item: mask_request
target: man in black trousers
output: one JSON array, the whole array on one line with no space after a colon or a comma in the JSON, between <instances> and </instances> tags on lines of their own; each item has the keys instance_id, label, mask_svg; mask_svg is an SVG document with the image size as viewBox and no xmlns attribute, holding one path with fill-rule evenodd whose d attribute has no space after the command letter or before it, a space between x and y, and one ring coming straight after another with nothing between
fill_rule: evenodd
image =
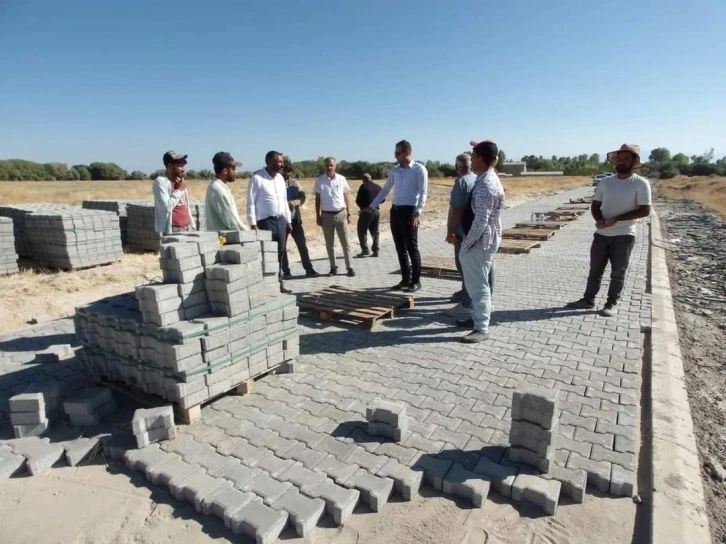
<instances>
[{"instance_id":1,"label":"man in black trousers","mask_svg":"<svg viewBox=\"0 0 726 544\"><path fill-rule=\"evenodd\" d=\"M291 220L291 236L297 246L301 261L307 277L318 277L321 275L315 271L311 261L306 243L305 233L302 222L301 207L306 203L306 195L298 180L292 178L292 162L287 158L283 156L283 168L282 175L286 182L288 206L290 208ZM292 279L287 251L282 256L282 265L283 279Z\"/></svg>"},{"instance_id":2,"label":"man in black trousers","mask_svg":"<svg viewBox=\"0 0 726 544\"><path fill-rule=\"evenodd\" d=\"M367 235L369 231L372 238L372 257L378 257L379 245L379 235L380 211L378 207L374 208L369 208L371 203L381 190L380 186L373 182L370 174L366 173L362 176L362 184L357 192L356 203L360 210L357 225L357 229L361 251L355 258L362 258L370 255L367 242Z\"/></svg>"},{"instance_id":3,"label":"man in black trousers","mask_svg":"<svg viewBox=\"0 0 726 544\"><path fill-rule=\"evenodd\" d=\"M427 196L428 174L425 166L412 160L412 145L404 139L396 144L394 153L397 163L393 168L384 187L366 210L377 208L393 187L394 194L390 217L392 233L400 265L403 280L392 289L413 292L420 290L421 259L418 247L418 231L420 216L424 208Z\"/></svg>"}]
</instances>

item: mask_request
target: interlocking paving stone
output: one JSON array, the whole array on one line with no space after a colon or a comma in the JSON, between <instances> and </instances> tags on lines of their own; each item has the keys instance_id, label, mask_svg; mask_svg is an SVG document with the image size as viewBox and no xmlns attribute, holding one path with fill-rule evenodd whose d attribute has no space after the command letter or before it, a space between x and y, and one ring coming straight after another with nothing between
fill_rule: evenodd
<instances>
[{"instance_id":1,"label":"interlocking paving stone","mask_svg":"<svg viewBox=\"0 0 726 544\"><path fill-rule=\"evenodd\" d=\"M460 464L454 463L443 479L442 486L443 492L459 496L471 502L473 506L481 508L489 493L491 485L490 481L481 478L480 474L467 470Z\"/></svg>"},{"instance_id":2,"label":"interlocking paving stone","mask_svg":"<svg viewBox=\"0 0 726 544\"><path fill-rule=\"evenodd\" d=\"M364 469L359 469L341 484L344 486L357 489L360 493L361 499L375 512L379 512L388 501L394 486L394 482L391 478L374 476Z\"/></svg>"},{"instance_id":3,"label":"interlocking paving stone","mask_svg":"<svg viewBox=\"0 0 726 544\"><path fill-rule=\"evenodd\" d=\"M549 480L536 475L524 473L519 473L515 479L512 488L512 499L516 501L526 501L540 506L547 514L552 515L556 514L561 487L560 481L554 480Z\"/></svg>"}]
</instances>

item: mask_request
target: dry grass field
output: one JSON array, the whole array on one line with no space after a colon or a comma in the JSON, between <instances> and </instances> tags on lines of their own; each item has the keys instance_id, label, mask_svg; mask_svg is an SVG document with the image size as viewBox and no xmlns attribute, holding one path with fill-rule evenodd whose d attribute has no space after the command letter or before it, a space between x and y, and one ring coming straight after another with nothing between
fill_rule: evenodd
<instances>
[{"instance_id":1,"label":"dry grass field","mask_svg":"<svg viewBox=\"0 0 726 544\"><path fill-rule=\"evenodd\" d=\"M0 301L0 332L14 330L21 327L33 316L42 321L72 315L76 307L103 297L130 291L136 286L159 278L158 261L153 253L142 254L126 254L121 262L85 270L62 272L25 268L18 274L0 278L0 287L4 294ZM151 200L151 181L87 182L59 182L0 182L1 203L6 204L37 202L50 202L80 205L83 200L98 199L116 199ZM507 194L509 206L546 194L589 184L589 177L502 178ZM448 209L448 198L454 179L430 179L428 200L420 228L437 228L445 225ZM303 210L303 220L312 259L325 257L322 235L314 220L313 179L306 179L301 182L309 198ZM247 180L239 180L232 186L243 221L246 198ZM191 199L203 201L208 181L189 181ZM384 244L390 237L387 222L390 198L382 206L381 240ZM328 262L322 261L315 265L322 274L328 271ZM352 251L358 253L357 236L352 232ZM356 194L360 181L350 181L351 189ZM289 249L292 260L298 259L296 249ZM356 215L351 220L351 228L355 229Z\"/></svg>"},{"instance_id":2,"label":"dry grass field","mask_svg":"<svg viewBox=\"0 0 726 544\"><path fill-rule=\"evenodd\" d=\"M693 177L679 176L668 180L658 182L657 187L658 194L668 198L693 200L711 209L726 219L726 177Z\"/></svg>"}]
</instances>

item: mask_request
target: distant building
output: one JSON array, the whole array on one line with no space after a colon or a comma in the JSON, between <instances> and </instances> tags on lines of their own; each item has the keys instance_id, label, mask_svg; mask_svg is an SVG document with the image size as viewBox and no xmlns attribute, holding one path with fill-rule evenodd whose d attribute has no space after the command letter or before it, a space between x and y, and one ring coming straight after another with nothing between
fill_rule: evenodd
<instances>
[{"instance_id":1,"label":"distant building","mask_svg":"<svg viewBox=\"0 0 726 544\"><path fill-rule=\"evenodd\" d=\"M526 162L520 161L506 161L498 166L497 164L497 169L502 173L517 177L527 173Z\"/></svg>"}]
</instances>

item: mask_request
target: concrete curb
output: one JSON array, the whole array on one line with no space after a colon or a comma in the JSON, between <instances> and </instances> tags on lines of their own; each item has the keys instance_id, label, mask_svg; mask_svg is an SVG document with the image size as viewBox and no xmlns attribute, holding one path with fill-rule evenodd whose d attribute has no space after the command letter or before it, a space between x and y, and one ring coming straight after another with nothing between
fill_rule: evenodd
<instances>
[{"instance_id":1,"label":"concrete curb","mask_svg":"<svg viewBox=\"0 0 726 544\"><path fill-rule=\"evenodd\" d=\"M687 393L676 320L671 294L663 237L658 216L655 212L651 216L650 240L651 244L651 270L652 304L651 371L652 491L651 544L677 543L702 544L711 543L708 520L700 471L700 466Z\"/></svg>"}]
</instances>

